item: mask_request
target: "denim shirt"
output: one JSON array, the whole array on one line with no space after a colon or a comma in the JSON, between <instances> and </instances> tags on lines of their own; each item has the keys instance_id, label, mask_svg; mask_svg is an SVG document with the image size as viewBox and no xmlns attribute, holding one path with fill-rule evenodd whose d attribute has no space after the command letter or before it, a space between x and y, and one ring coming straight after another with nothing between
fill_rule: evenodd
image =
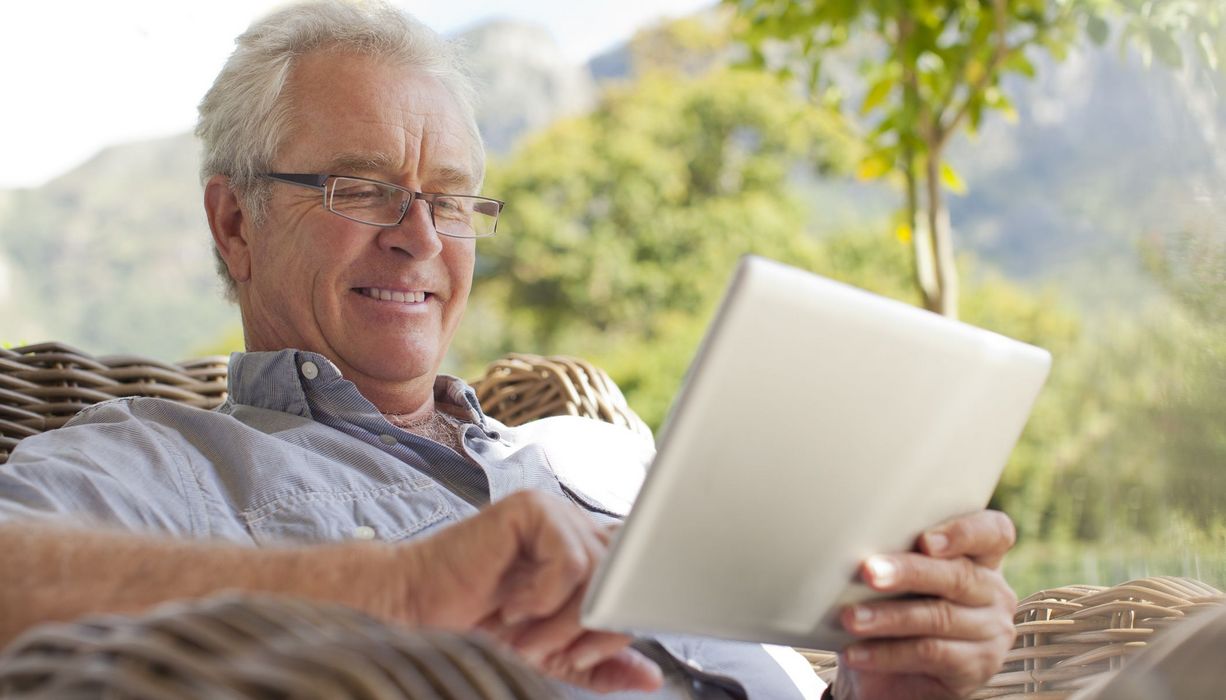
<instances>
[{"instance_id":1,"label":"denim shirt","mask_svg":"<svg viewBox=\"0 0 1226 700\"><path fill-rule=\"evenodd\" d=\"M41 517L68 517L132 530L261 546L335 542L350 539L401 541L429 534L476 513L479 507L522 489L545 491L574 502L600 521L623 517L632 503L655 450L650 440L616 426L580 417L547 418L511 429L483 413L472 389L454 377L438 376L434 399L464 416L462 447L466 454L393 426L324 356L284 349L276 352L237 353L231 358L228 399L216 411L206 411L154 398L120 398L84 409L63 428L22 440L0 472L0 521ZM667 673L668 685L656 698L687 697L687 668L737 678L753 698L803 697L789 676L797 676L813 689L821 690L785 650L686 637L661 637L659 641L681 663ZM586 692L564 686L567 697L587 698Z\"/></svg>"}]
</instances>

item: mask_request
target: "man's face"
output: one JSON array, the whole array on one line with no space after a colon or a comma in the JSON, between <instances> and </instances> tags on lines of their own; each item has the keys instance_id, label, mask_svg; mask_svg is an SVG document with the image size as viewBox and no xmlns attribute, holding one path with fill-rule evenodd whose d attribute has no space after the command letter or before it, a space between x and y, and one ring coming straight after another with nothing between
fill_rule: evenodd
<instances>
[{"instance_id":1,"label":"man's face","mask_svg":"<svg viewBox=\"0 0 1226 700\"><path fill-rule=\"evenodd\" d=\"M462 317L472 282L476 242L437 235L424 202L415 201L399 227L380 228L347 220L325 209L320 192L277 182L262 225L250 236L251 278L240 290L249 350L302 349L323 353L366 393L395 394L394 385L434 375ZM479 177L472 171L471 142L454 100L437 79L401 68L387 61L346 53L320 52L301 57L288 84L294 122L274 164L274 172L355 175L388 181L416 191L470 193ZM379 405L387 411L406 407Z\"/></svg>"}]
</instances>

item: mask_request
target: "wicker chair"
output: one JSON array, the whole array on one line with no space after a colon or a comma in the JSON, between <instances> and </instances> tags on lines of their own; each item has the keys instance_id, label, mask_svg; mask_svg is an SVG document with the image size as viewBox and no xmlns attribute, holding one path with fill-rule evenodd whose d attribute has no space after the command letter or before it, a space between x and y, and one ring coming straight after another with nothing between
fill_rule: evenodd
<instances>
[{"instance_id":1,"label":"wicker chair","mask_svg":"<svg viewBox=\"0 0 1226 700\"><path fill-rule=\"evenodd\" d=\"M225 399L228 357L209 357L173 365L142 357L123 355L95 357L61 343L44 343L11 349L0 348L0 464L6 462L11 451L22 438L60 427L85 406L121 396L148 396L168 399L207 409L214 408Z\"/></svg>"},{"instance_id":2,"label":"wicker chair","mask_svg":"<svg viewBox=\"0 0 1226 700\"><path fill-rule=\"evenodd\" d=\"M539 675L482 637L429 630L414 630L388 625L346 607L280 597L223 594L209 599L170 602L138 616L97 616L75 622L42 625L24 634L0 655L0 697L31 700L38 698L197 698L265 700L297 699L302 700L547 700L559 696Z\"/></svg>"},{"instance_id":3,"label":"wicker chair","mask_svg":"<svg viewBox=\"0 0 1226 700\"><path fill-rule=\"evenodd\" d=\"M1199 609L1226 604L1222 592L1195 580L1157 576L1112 587L1077 586L1041 591L1020 601L1015 618L1019 637L1003 669L973 697L990 698L1062 699L1117 669L1165 629ZM0 351L0 466L21 438L61 426L81 408L101 400L128 395L157 396L211 409L225 399L227 359L216 357L172 365L132 356L94 357L62 344L48 343ZM650 431L628 406L620 391L604 372L587 363L571 358L510 355L491 364L482 378L473 383L485 411L511 426L549 415L579 415L602 419L648 435ZM831 652L800 650L826 681L836 673L836 655Z\"/></svg>"},{"instance_id":4,"label":"wicker chair","mask_svg":"<svg viewBox=\"0 0 1226 700\"><path fill-rule=\"evenodd\" d=\"M1171 577L1151 577L1108 587L1079 585L1040 591L1020 601L1015 616L1018 639L1007 657L1005 667L972 697L979 698L1063 699L1121 668L1125 661L1145 648L1166 629L1194 614L1226 604L1226 596L1217 589L1192 579Z\"/></svg>"}]
</instances>

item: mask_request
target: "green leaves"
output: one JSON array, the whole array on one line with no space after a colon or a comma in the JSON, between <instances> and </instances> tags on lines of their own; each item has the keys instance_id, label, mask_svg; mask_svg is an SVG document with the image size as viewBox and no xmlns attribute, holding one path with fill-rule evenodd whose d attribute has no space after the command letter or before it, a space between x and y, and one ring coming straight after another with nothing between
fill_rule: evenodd
<instances>
[{"instance_id":1,"label":"green leaves","mask_svg":"<svg viewBox=\"0 0 1226 700\"><path fill-rule=\"evenodd\" d=\"M1168 31L1160 27L1150 27L1148 31L1148 41L1153 53L1160 61L1169 67L1176 68L1183 67L1183 53L1177 41Z\"/></svg>"},{"instance_id":2,"label":"green leaves","mask_svg":"<svg viewBox=\"0 0 1226 700\"><path fill-rule=\"evenodd\" d=\"M1226 42L1226 9L1219 0L1169 0L1138 2L1130 0L1098 0L1114 10L1122 27L1120 43L1121 52L1131 47L1137 49L1147 65L1155 58L1165 66L1176 69L1183 67L1192 53L1198 54L1206 70L1217 73L1221 68L1220 58Z\"/></svg>"},{"instance_id":3,"label":"green leaves","mask_svg":"<svg viewBox=\"0 0 1226 700\"><path fill-rule=\"evenodd\" d=\"M502 224L508 235L492 238L482 251L488 266L482 277L509 281L508 297L519 307L536 308L544 321L532 331L537 347L567 336L568 327L598 328L610 332L650 335L661 331L654 320L667 309L692 309L719 286L738 255L751 250L793 257L797 233L804 225L804 211L788 197L788 172L801 165L851 170L851 142L831 114L802 100L775 77L746 71L717 71L693 80L658 73L607 94L591 115L559 124L522 146L510 162L494 164L487 187L511 202Z\"/></svg>"},{"instance_id":4,"label":"green leaves","mask_svg":"<svg viewBox=\"0 0 1226 700\"><path fill-rule=\"evenodd\" d=\"M892 159L882 152L876 152L870 154L861 160L856 169L855 174L857 179L865 181L879 179L892 171L894 163Z\"/></svg>"},{"instance_id":5,"label":"green leaves","mask_svg":"<svg viewBox=\"0 0 1226 700\"><path fill-rule=\"evenodd\" d=\"M867 93L861 106L860 114L867 114L882 105L897 85L897 79L892 75L887 75L880 78L872 85Z\"/></svg>"},{"instance_id":6,"label":"green leaves","mask_svg":"<svg viewBox=\"0 0 1226 700\"><path fill-rule=\"evenodd\" d=\"M1219 54L1217 48L1214 44L1212 36L1209 32L1200 32L1197 37L1197 44L1203 59L1211 71L1217 71L1219 66Z\"/></svg>"},{"instance_id":7,"label":"green leaves","mask_svg":"<svg viewBox=\"0 0 1226 700\"><path fill-rule=\"evenodd\" d=\"M1110 31L1109 25L1103 18L1096 14L1091 14L1087 16L1085 29L1087 34L1094 43L1098 45L1103 45L1109 37Z\"/></svg>"},{"instance_id":8,"label":"green leaves","mask_svg":"<svg viewBox=\"0 0 1226 700\"><path fill-rule=\"evenodd\" d=\"M959 195L964 195L967 190L966 184L950 164L946 163L941 163L940 174L942 183L951 191Z\"/></svg>"}]
</instances>

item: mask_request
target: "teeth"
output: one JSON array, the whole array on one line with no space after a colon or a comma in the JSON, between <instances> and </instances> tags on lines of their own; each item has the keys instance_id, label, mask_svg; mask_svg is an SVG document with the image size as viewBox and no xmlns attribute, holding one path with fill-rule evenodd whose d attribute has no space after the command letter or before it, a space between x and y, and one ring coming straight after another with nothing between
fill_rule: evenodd
<instances>
[{"instance_id":1,"label":"teeth","mask_svg":"<svg viewBox=\"0 0 1226 700\"><path fill-rule=\"evenodd\" d=\"M426 293L422 291L410 292L403 292L374 288L364 288L362 293L372 298L400 303L421 303L425 301Z\"/></svg>"}]
</instances>

